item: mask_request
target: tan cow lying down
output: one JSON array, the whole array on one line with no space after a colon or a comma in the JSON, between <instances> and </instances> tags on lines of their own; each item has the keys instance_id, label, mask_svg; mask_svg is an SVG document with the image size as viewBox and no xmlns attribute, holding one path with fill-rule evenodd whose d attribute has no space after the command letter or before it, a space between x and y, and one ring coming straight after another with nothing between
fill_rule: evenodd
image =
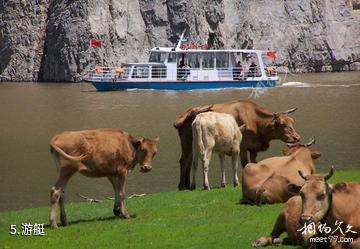
<instances>
[{"instance_id":1,"label":"tan cow lying down","mask_svg":"<svg viewBox=\"0 0 360 249\"><path fill-rule=\"evenodd\" d=\"M64 132L54 136L50 142L50 151L56 162L58 167L59 175L57 181L51 190L51 204L50 223L52 227L57 228L57 208L60 201L61 221L63 226L67 225L66 216L64 206L64 189L71 176L77 172L89 177L107 177L113 186L115 193L114 214L126 218L130 217L124 204L126 175L129 171L133 170L136 164L140 164L140 172L148 172L152 169L151 163L157 151L157 146L159 142L159 138L151 139L141 138L136 138L123 131L116 129L97 129L95 130L74 131Z\"/></svg>"},{"instance_id":2,"label":"tan cow lying down","mask_svg":"<svg viewBox=\"0 0 360 249\"><path fill-rule=\"evenodd\" d=\"M257 163L248 163L246 167L244 168L242 178L242 188L243 198L241 202L244 204L255 204L257 205L279 203L286 202L293 194L289 193L286 186L290 183L294 183L300 185L304 183L304 181L298 174L299 169L306 174L312 174L316 171L313 159L320 157L320 153L315 151L311 151L309 147L315 142L314 137L309 143L305 144L298 143L292 144L288 144L287 148L283 150L284 156L273 157L265 159Z\"/></svg>"},{"instance_id":3,"label":"tan cow lying down","mask_svg":"<svg viewBox=\"0 0 360 249\"><path fill-rule=\"evenodd\" d=\"M300 194L300 196L295 196L289 199L285 204L275 224L271 235L267 237L262 237L254 241L252 245L256 247L282 243L283 244L303 245L309 248L316 248L319 243L311 242L310 237L317 238L322 237L326 244L327 248L360 248L360 184L355 182L331 184L326 182L333 175L333 167L330 172L324 176L318 174L310 175L305 175L299 170L299 174L305 181L301 187L294 184L289 184L289 190ZM302 234L306 225L314 224L317 229L304 234ZM326 233L320 234L318 229L321 224L324 228L324 224L331 229ZM284 231L289 237L283 240L279 238ZM337 240L330 240L329 236L337 236Z\"/></svg>"},{"instance_id":4,"label":"tan cow lying down","mask_svg":"<svg viewBox=\"0 0 360 249\"><path fill-rule=\"evenodd\" d=\"M234 186L238 186L239 184L237 173L240 149L240 144L242 139L241 128L239 128L233 116L225 113L207 112L198 114L192 124L193 144L192 150L193 152L193 172L192 189L196 189L196 182L195 180L199 156L201 160L203 168L203 183L204 189L210 189L208 179L208 169L212 154L212 152L217 152L220 160L222 177L221 186L225 187L226 183L224 158L226 154L232 157L233 177L233 182Z\"/></svg>"}]
</instances>

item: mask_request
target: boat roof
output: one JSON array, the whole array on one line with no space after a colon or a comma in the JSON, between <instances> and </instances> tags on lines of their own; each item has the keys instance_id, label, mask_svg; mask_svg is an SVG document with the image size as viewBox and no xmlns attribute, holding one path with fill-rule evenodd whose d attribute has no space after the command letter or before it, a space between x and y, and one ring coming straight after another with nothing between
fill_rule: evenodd
<instances>
[{"instance_id":1,"label":"boat roof","mask_svg":"<svg viewBox=\"0 0 360 249\"><path fill-rule=\"evenodd\" d=\"M178 49L171 47L155 47L150 50L152 52L171 52L176 53L180 52L191 53L205 52L203 53L220 52L233 52L252 53L261 53L266 52L265 50L261 50L243 49L182 49Z\"/></svg>"}]
</instances>

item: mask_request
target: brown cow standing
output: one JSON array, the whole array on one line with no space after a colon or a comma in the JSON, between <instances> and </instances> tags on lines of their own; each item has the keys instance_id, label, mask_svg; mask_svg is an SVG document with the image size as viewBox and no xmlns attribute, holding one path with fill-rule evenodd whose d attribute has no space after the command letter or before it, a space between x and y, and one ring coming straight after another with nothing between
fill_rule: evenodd
<instances>
[{"instance_id":1,"label":"brown cow standing","mask_svg":"<svg viewBox=\"0 0 360 249\"><path fill-rule=\"evenodd\" d=\"M269 204L285 202L293 195L287 191L287 186L290 182L299 185L304 184L304 180L299 176L298 171L300 170L307 174L312 174L316 172L315 166L313 160L318 158L321 154L316 151L311 151L309 147L316 142L314 138L309 143L305 144L298 143L292 144L288 144L286 149L282 150L285 156L280 156L268 158L256 163L251 163L247 164L243 171L242 178L242 191L243 195L242 204L254 204L258 205L265 204Z\"/></svg>"},{"instance_id":2,"label":"brown cow standing","mask_svg":"<svg viewBox=\"0 0 360 249\"><path fill-rule=\"evenodd\" d=\"M63 226L67 225L66 216L64 206L64 189L71 176L77 172L89 177L107 177L113 186L115 193L114 214L126 218L130 217L124 204L125 192L125 184L126 176L129 171L133 170L136 164L140 164L140 171L146 173L152 169L151 163L157 151L157 146L159 142L159 138L151 139L141 138L136 138L123 131L116 129L96 129L94 130L74 131L64 132L53 137L50 142L50 151L56 162L58 167L59 175L57 181L51 190L51 204L50 223L52 227L57 228L57 208L60 201L60 211L61 221Z\"/></svg>"},{"instance_id":3,"label":"brown cow standing","mask_svg":"<svg viewBox=\"0 0 360 249\"><path fill-rule=\"evenodd\" d=\"M240 148L240 156L243 168L248 162L248 152L250 152L250 162L256 162L257 153L268 149L271 140L278 139L288 143L293 143L299 141L300 137L293 128L294 120L287 115L297 109L295 108L284 112L276 113L272 113L251 100L240 100L223 103L191 108L184 113L178 116L174 123L174 127L178 130L179 138L180 136L182 154L180 160L180 177L179 190L190 189L190 176L192 161L192 130L191 125L197 114L204 112L211 111L232 114L239 126L246 124L246 129L243 133L243 139Z\"/></svg>"},{"instance_id":4,"label":"brown cow standing","mask_svg":"<svg viewBox=\"0 0 360 249\"><path fill-rule=\"evenodd\" d=\"M310 246L310 236L321 237L316 230L303 234L301 229L307 224L309 225L313 223L318 229L320 225L327 224L331 229L328 234L323 234L323 240L327 243L330 248L360 248L360 184L355 182L343 183L338 183L334 185L330 185L327 181L333 174L333 167L330 172L324 176L317 174L309 175L305 175L299 170L299 175L306 181L301 187L294 184L289 184L289 190L300 194L300 196L295 196L291 198L286 202L282 211L278 217L270 237L262 237L253 242L253 246L265 246L278 243L303 245ZM283 232L287 232L288 238L283 241L279 238ZM335 236L344 240L330 240L329 235Z\"/></svg>"}]
</instances>

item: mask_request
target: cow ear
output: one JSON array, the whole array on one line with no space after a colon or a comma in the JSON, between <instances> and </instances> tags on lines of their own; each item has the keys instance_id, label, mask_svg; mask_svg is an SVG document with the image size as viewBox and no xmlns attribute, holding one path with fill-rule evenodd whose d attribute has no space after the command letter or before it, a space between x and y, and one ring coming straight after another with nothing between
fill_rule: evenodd
<instances>
[{"instance_id":1,"label":"cow ear","mask_svg":"<svg viewBox=\"0 0 360 249\"><path fill-rule=\"evenodd\" d=\"M322 154L320 152L316 151L312 151L311 154L312 159L316 159L320 157Z\"/></svg>"},{"instance_id":2,"label":"cow ear","mask_svg":"<svg viewBox=\"0 0 360 249\"><path fill-rule=\"evenodd\" d=\"M157 144L159 144L160 140L160 137L158 136L154 138L153 141Z\"/></svg>"},{"instance_id":3,"label":"cow ear","mask_svg":"<svg viewBox=\"0 0 360 249\"><path fill-rule=\"evenodd\" d=\"M275 128L276 122L277 122L279 118L279 114L275 113L273 113L273 117L271 121L267 124L267 127L271 129Z\"/></svg>"},{"instance_id":4,"label":"cow ear","mask_svg":"<svg viewBox=\"0 0 360 249\"><path fill-rule=\"evenodd\" d=\"M290 182L287 186L288 193L289 192L292 194L297 195L299 192L301 188L301 186L291 183Z\"/></svg>"},{"instance_id":5,"label":"cow ear","mask_svg":"<svg viewBox=\"0 0 360 249\"><path fill-rule=\"evenodd\" d=\"M337 183L331 188L336 192L341 192L346 190L347 188L347 184L344 182L339 182L341 183Z\"/></svg>"},{"instance_id":6,"label":"cow ear","mask_svg":"<svg viewBox=\"0 0 360 249\"><path fill-rule=\"evenodd\" d=\"M134 138L134 140L132 142L133 145L136 150L140 147L144 139L143 137L138 137L140 138Z\"/></svg>"}]
</instances>

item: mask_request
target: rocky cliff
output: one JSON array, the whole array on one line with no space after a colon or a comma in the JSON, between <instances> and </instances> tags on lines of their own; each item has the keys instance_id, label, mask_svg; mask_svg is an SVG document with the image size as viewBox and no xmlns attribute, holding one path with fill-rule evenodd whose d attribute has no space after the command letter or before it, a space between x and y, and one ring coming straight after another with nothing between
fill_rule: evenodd
<instances>
[{"instance_id":1,"label":"rocky cliff","mask_svg":"<svg viewBox=\"0 0 360 249\"><path fill-rule=\"evenodd\" d=\"M300 71L311 71L360 69L360 17L354 14L351 0L211 0L79 0L0 0L0 74L2 80L25 81L81 81L85 71L97 64L113 66L125 61L143 61L147 59L149 49L154 46L174 45L184 29L188 31L189 40L198 43L208 43L214 48L250 48L263 49L272 48L278 52L278 63L283 70ZM88 41L92 38L100 39L104 44L98 49L90 49Z\"/></svg>"}]
</instances>

